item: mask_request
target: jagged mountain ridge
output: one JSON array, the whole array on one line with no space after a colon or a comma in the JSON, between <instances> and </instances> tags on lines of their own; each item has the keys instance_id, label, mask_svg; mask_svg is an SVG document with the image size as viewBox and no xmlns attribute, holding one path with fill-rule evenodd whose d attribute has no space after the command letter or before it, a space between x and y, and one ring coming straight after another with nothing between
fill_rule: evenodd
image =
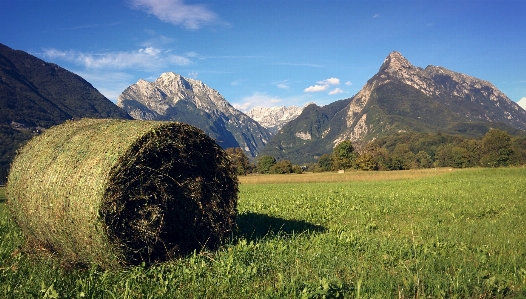
<instances>
[{"instance_id":1,"label":"jagged mountain ridge","mask_svg":"<svg viewBox=\"0 0 526 299\"><path fill-rule=\"evenodd\" d=\"M127 88L119 95L117 105L125 110L135 119L148 120L168 120L185 122L200 128L217 141L223 148L234 147L240 147L251 157L255 157L270 139L271 135L267 129L240 111L236 109L217 91L207 86L203 82L181 76L172 72L164 73L152 83L142 79Z\"/></svg>"},{"instance_id":2,"label":"jagged mountain ridge","mask_svg":"<svg viewBox=\"0 0 526 299\"><path fill-rule=\"evenodd\" d=\"M258 106L253 108L249 111L246 114L264 127L268 129L271 134L274 135L280 130L282 126L299 116L303 110L307 105L305 107L289 106L288 107L284 106L266 107Z\"/></svg>"},{"instance_id":3,"label":"jagged mountain ridge","mask_svg":"<svg viewBox=\"0 0 526 299\"><path fill-rule=\"evenodd\" d=\"M354 97L321 107L314 107L308 110L318 110L317 114L309 116L307 109L297 118L284 126L267 145L262 153L299 163L313 161L322 154L331 152L334 146L341 141L349 139L359 148L373 139L404 131L453 133L474 136L482 136L491 127L526 130L526 111L516 104L489 82L449 70L443 67L429 66L424 69L414 66L398 52L392 52L387 57L377 73L371 78Z\"/></svg>"},{"instance_id":4,"label":"jagged mountain ridge","mask_svg":"<svg viewBox=\"0 0 526 299\"><path fill-rule=\"evenodd\" d=\"M13 49L0 43L0 183L5 182L10 163L14 157L16 150L21 144L46 128L59 124L69 119L86 117L99 118L115 118L132 119L129 115L105 97L83 78L55 64L46 62L23 51Z\"/></svg>"}]
</instances>

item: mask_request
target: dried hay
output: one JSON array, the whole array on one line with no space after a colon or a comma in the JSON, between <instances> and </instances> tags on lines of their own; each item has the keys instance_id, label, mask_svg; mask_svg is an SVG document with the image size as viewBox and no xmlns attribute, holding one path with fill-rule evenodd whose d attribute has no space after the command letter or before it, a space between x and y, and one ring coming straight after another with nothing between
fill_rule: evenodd
<instances>
[{"instance_id":1,"label":"dried hay","mask_svg":"<svg viewBox=\"0 0 526 299\"><path fill-rule=\"evenodd\" d=\"M69 263L96 264L106 268L122 265L157 262L205 248L216 249L235 226L238 185L237 178L224 151L210 138L200 130L187 124L167 122L83 119L56 126L36 137L20 150L12 165L7 186L8 205L16 222L30 239L43 245Z\"/></svg>"}]
</instances>

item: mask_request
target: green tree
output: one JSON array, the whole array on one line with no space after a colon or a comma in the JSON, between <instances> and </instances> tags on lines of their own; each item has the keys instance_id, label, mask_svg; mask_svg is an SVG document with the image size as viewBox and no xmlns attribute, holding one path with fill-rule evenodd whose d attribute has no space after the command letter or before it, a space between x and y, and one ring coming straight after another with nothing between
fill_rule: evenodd
<instances>
[{"instance_id":1,"label":"green tree","mask_svg":"<svg viewBox=\"0 0 526 299\"><path fill-rule=\"evenodd\" d=\"M457 146L453 146L452 148L451 165L448 165L457 168L464 168L468 167L469 163L469 155L468 150L462 147Z\"/></svg>"},{"instance_id":2,"label":"green tree","mask_svg":"<svg viewBox=\"0 0 526 299\"><path fill-rule=\"evenodd\" d=\"M270 172L270 168L275 164L276 164L276 160L274 157L267 155L266 155L259 157L257 160L257 168L259 173L263 174L267 174Z\"/></svg>"},{"instance_id":3,"label":"green tree","mask_svg":"<svg viewBox=\"0 0 526 299\"><path fill-rule=\"evenodd\" d=\"M225 151L228 155L231 161L232 165L236 170L237 175L245 175L248 173L250 173L253 167L248 158L244 152L241 148L237 147L238 148L227 148Z\"/></svg>"},{"instance_id":4,"label":"green tree","mask_svg":"<svg viewBox=\"0 0 526 299\"><path fill-rule=\"evenodd\" d=\"M292 165L292 172L296 174L301 174L303 173L303 169L304 167L297 165L293 164L295 165Z\"/></svg>"},{"instance_id":5,"label":"green tree","mask_svg":"<svg viewBox=\"0 0 526 299\"><path fill-rule=\"evenodd\" d=\"M354 149L350 140L346 140L341 142L334 148L332 156L333 160L333 169L335 170L344 169L342 170L348 169L353 167L357 154Z\"/></svg>"},{"instance_id":6,"label":"green tree","mask_svg":"<svg viewBox=\"0 0 526 299\"><path fill-rule=\"evenodd\" d=\"M378 164L375 160L373 154L366 152L361 153L356 160L356 164L358 168L359 169L367 171L376 170L378 170Z\"/></svg>"},{"instance_id":7,"label":"green tree","mask_svg":"<svg viewBox=\"0 0 526 299\"><path fill-rule=\"evenodd\" d=\"M453 166L453 145L451 144L443 144L438 147L435 156L435 163L437 167L449 167Z\"/></svg>"},{"instance_id":8,"label":"green tree","mask_svg":"<svg viewBox=\"0 0 526 299\"><path fill-rule=\"evenodd\" d=\"M282 160L272 165L269 169L269 173L274 174L283 174L292 173L293 171L293 167L292 163L288 160Z\"/></svg>"},{"instance_id":9,"label":"green tree","mask_svg":"<svg viewBox=\"0 0 526 299\"><path fill-rule=\"evenodd\" d=\"M415 155L411 152L409 144L401 143L403 144L397 144L391 156L393 161L393 165L396 165L396 170L405 170L413 168L415 168L414 165L415 159Z\"/></svg>"},{"instance_id":10,"label":"green tree","mask_svg":"<svg viewBox=\"0 0 526 299\"><path fill-rule=\"evenodd\" d=\"M324 154L318 159L318 163L317 164L320 170L323 171L331 171L333 166L333 164L332 155L328 154Z\"/></svg>"},{"instance_id":11,"label":"green tree","mask_svg":"<svg viewBox=\"0 0 526 299\"><path fill-rule=\"evenodd\" d=\"M426 152L422 150L415 155L415 163L418 168L429 168L432 166L432 162L433 162L430 155Z\"/></svg>"},{"instance_id":12,"label":"green tree","mask_svg":"<svg viewBox=\"0 0 526 299\"><path fill-rule=\"evenodd\" d=\"M465 139L460 144L459 142L458 147L464 148L466 150L465 155L467 161L465 167L474 167L478 165L480 160L481 150L481 143L479 140L471 139Z\"/></svg>"},{"instance_id":13,"label":"green tree","mask_svg":"<svg viewBox=\"0 0 526 299\"><path fill-rule=\"evenodd\" d=\"M526 137L521 137L523 138L515 138L512 142L512 148L513 152L511 156L510 157L510 165L525 165L526 163Z\"/></svg>"},{"instance_id":14,"label":"green tree","mask_svg":"<svg viewBox=\"0 0 526 299\"><path fill-rule=\"evenodd\" d=\"M496 129L492 129L484 135L482 140L481 155L481 166L486 167L493 167L508 166L513 152L512 148L511 137L507 132L500 130Z\"/></svg>"}]
</instances>

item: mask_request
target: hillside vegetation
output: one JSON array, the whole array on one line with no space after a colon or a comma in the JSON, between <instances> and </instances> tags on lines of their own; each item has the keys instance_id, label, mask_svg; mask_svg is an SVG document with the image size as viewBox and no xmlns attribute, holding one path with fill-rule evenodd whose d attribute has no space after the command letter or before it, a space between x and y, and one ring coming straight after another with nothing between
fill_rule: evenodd
<instances>
[{"instance_id":1,"label":"hillside vegetation","mask_svg":"<svg viewBox=\"0 0 526 299\"><path fill-rule=\"evenodd\" d=\"M17 149L33 136L54 125L62 123L69 119L75 119L84 117L97 118L111 118L132 119L125 111L116 106L89 83L79 76L55 64L46 62L25 52L12 49L0 43L0 180L0 184L5 183L10 164L14 157Z\"/></svg>"},{"instance_id":2,"label":"hillside vegetation","mask_svg":"<svg viewBox=\"0 0 526 299\"><path fill-rule=\"evenodd\" d=\"M238 232L216 252L205 251L153 267L138 266L117 271L102 271L96 268L62 270L58 263L41 254L37 257L26 252L24 240L9 217L4 204L0 202L0 297L5 298L311 298L519 298L526 296L526 240L522 229L526 224L526 202L525 198L526 168L437 170L437 175L432 175L425 169L419 177L418 171L388 172L377 173L377 179L303 183L293 182L264 184L242 181L239 201ZM341 175L357 178L365 171ZM300 175L280 175L279 178L304 176ZM391 174L398 179L389 179Z\"/></svg>"}]
</instances>

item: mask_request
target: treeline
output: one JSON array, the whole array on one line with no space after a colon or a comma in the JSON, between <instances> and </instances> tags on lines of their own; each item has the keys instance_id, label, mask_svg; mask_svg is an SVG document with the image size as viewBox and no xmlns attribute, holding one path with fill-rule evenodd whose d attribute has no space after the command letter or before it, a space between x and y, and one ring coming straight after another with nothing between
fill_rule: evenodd
<instances>
[{"instance_id":1,"label":"treeline","mask_svg":"<svg viewBox=\"0 0 526 299\"><path fill-rule=\"evenodd\" d=\"M439 167L467 168L472 167L497 167L526 165L526 137L512 136L503 130L492 129L479 139L456 135L437 133L402 133L374 140L358 151L349 140L339 143L330 154L326 154L319 157L317 163L309 163L302 165L295 165L287 160L277 161L273 156L263 156L259 158L252 164L240 148L227 150L239 175L244 175L252 173L271 173L279 174L286 173L319 172L356 169L370 171L406 170L413 169Z\"/></svg>"}]
</instances>

